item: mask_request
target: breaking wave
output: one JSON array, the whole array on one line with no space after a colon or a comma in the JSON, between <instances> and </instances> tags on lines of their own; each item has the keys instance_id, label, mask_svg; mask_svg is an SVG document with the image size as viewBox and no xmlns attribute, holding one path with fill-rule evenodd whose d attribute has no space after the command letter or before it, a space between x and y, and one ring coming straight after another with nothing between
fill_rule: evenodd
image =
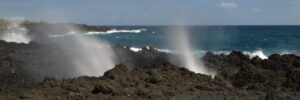
<instances>
[{"instance_id":1,"label":"breaking wave","mask_svg":"<svg viewBox=\"0 0 300 100\"><path fill-rule=\"evenodd\" d=\"M259 58L264 59L268 59L268 55L266 55L262 50L259 50L251 52L249 51L243 51L242 53L249 56L251 58L258 56ZM162 48L153 48L156 50L160 52L162 52L174 54L180 54L182 53L178 50L174 50ZM198 57L202 57L209 51L200 50L196 50L193 54L197 55ZM214 51L211 53L219 55L220 54L228 55L232 52L230 51ZM130 47L130 50L136 52L143 50L141 49L143 48L134 47ZM286 52L282 53L279 54L290 54Z\"/></svg>"},{"instance_id":2,"label":"breaking wave","mask_svg":"<svg viewBox=\"0 0 300 100\"><path fill-rule=\"evenodd\" d=\"M265 53L261 50L257 50L259 51L249 52L245 51L247 52L242 52L245 54L250 56L250 58L256 57L257 56L262 59L268 59L268 56L264 54Z\"/></svg>"},{"instance_id":3,"label":"breaking wave","mask_svg":"<svg viewBox=\"0 0 300 100\"><path fill-rule=\"evenodd\" d=\"M109 30L105 32L89 31L91 32L84 33L89 35L102 34L106 34L121 33L140 33L144 31L146 31L148 30L144 28L142 29L128 30L119 30L115 29Z\"/></svg>"},{"instance_id":4,"label":"breaking wave","mask_svg":"<svg viewBox=\"0 0 300 100\"><path fill-rule=\"evenodd\" d=\"M130 46L130 50L136 52L143 50L141 49L143 48L131 47Z\"/></svg>"},{"instance_id":5,"label":"breaking wave","mask_svg":"<svg viewBox=\"0 0 300 100\"><path fill-rule=\"evenodd\" d=\"M91 31L87 32L83 34L78 34L81 35L96 35L100 34L103 35L107 34L120 33L140 33L148 30L144 28L142 29L128 30L119 30L115 29L109 30L105 32ZM73 32L68 32L70 33L63 34L59 34L49 35L49 37L62 37L66 36L75 35L75 33Z\"/></svg>"}]
</instances>

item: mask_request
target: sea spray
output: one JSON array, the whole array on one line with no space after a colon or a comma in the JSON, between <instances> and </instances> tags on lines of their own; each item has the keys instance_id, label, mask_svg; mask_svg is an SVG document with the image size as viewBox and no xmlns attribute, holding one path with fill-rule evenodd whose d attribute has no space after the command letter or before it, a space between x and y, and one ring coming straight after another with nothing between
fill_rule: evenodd
<instances>
[{"instance_id":1,"label":"sea spray","mask_svg":"<svg viewBox=\"0 0 300 100\"><path fill-rule=\"evenodd\" d=\"M62 66L64 67L64 71L67 75L67 77L90 76L99 76L103 75L106 71L112 68L116 65L114 59L115 61L115 55L109 43L105 42L105 41L95 37L91 35L82 35L85 33L80 26L73 24L62 24L61 23L62 27L56 27L52 28L51 32L46 32L51 34L45 34L50 37L49 40L53 43L48 43L54 46L52 47L58 48L60 52L61 51L63 56L64 56L62 60L66 63L67 66ZM67 16L65 12L58 10L48 10L50 11L45 11L45 15L44 16L48 18L53 22L73 22L71 21L70 20L70 16ZM63 31L68 31L66 32L61 32L59 35L60 29L61 31L63 27ZM66 77L65 76L59 76L57 77L64 78ZM64 34L68 34L65 38Z\"/></svg>"},{"instance_id":2,"label":"sea spray","mask_svg":"<svg viewBox=\"0 0 300 100\"><path fill-rule=\"evenodd\" d=\"M30 43L30 42L32 38L33 37L31 37L27 34L28 30L24 27L20 25L21 23L22 21L23 23L23 18L19 17L16 17L8 21L9 22L6 28L2 34L0 34L0 40L3 40L7 42L23 43L27 44Z\"/></svg>"},{"instance_id":3,"label":"sea spray","mask_svg":"<svg viewBox=\"0 0 300 100\"><path fill-rule=\"evenodd\" d=\"M181 65L186 67L188 69L196 73L199 73L215 76L215 72L208 70L201 61L201 60L194 55L194 50L191 46L189 42L190 39L189 38L188 33L185 28L184 26L178 26L171 28L171 33L170 31L168 38L169 36L169 44L172 48L177 49L183 54L179 55L178 54L178 58Z\"/></svg>"},{"instance_id":4,"label":"sea spray","mask_svg":"<svg viewBox=\"0 0 300 100\"><path fill-rule=\"evenodd\" d=\"M66 38L61 41L55 41L64 52L67 57L66 56L67 62L65 63L71 63L73 69L76 69L76 72L65 72L68 73L72 73L73 77L86 75L89 76L100 76L104 74L104 72L114 67L115 64L113 60L115 57L114 53L112 49L108 43L104 41L91 36L81 35L79 34L83 34L79 31L75 31L77 30L73 27L71 32L67 33L70 34L75 34L71 36Z\"/></svg>"}]
</instances>

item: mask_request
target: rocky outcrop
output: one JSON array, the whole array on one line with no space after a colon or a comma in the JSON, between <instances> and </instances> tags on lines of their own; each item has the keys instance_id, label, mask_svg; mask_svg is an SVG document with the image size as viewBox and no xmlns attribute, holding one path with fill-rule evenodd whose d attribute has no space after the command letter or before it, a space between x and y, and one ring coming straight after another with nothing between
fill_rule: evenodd
<instances>
[{"instance_id":1,"label":"rocky outcrop","mask_svg":"<svg viewBox=\"0 0 300 100\"><path fill-rule=\"evenodd\" d=\"M222 55L218 55L208 54L203 58L207 65L212 67L216 67L220 74L221 75L232 82L235 87L250 90L288 90L299 91L299 82L295 80L295 77L299 76L299 67L300 57L292 54L281 55L275 54L271 55L268 59L263 60L257 57L251 59L244 55L239 52L234 51L229 56Z\"/></svg>"},{"instance_id":2,"label":"rocky outcrop","mask_svg":"<svg viewBox=\"0 0 300 100\"><path fill-rule=\"evenodd\" d=\"M206 66L219 72L214 78L203 74L198 74L172 64L168 60L169 54L159 52L151 48L144 48L139 52L134 52L122 46L113 46L114 50L118 56L118 60L121 64L110 70L100 77L90 77L84 76L75 78L63 79L56 79L52 77L47 77L40 81L36 80L41 78L31 77L33 73L28 73L28 69L45 68L50 71L51 66L59 66L50 62L52 58L58 60L63 59L62 55L57 57L55 56L60 55L59 50L54 47L45 47L37 43L33 42L27 45L23 44L7 43L0 40L0 99L61 99L151 99L212 99L219 100L225 99L264 100L284 99L289 100L298 100L300 97L300 82L298 78L300 77L300 71L299 67L300 57L292 54L280 55L276 54L269 56L269 59L262 59L255 57L251 59L247 56L238 51L234 51L228 55L218 55L208 52L202 59ZM35 76L41 76L45 74L50 75L54 75L59 73L63 74L64 70L58 69L51 73L42 73L37 70ZM46 58L41 54L48 53Z\"/></svg>"},{"instance_id":3,"label":"rocky outcrop","mask_svg":"<svg viewBox=\"0 0 300 100\"><path fill-rule=\"evenodd\" d=\"M173 99L212 99L216 100L238 99L251 100L255 99L264 100L285 99L290 100L295 100L299 99L299 91L279 90L261 90L257 88L251 88L251 90L243 88L237 87L229 81L218 75L214 79L208 76L191 72L184 68L180 68L173 65L169 65L161 67L143 69L145 68L135 68L130 70L124 65L117 65L114 69L107 71L103 77L82 77L71 79L58 80L48 77L45 80L34 85L29 88L23 88L20 93L13 94L15 97L9 97L9 95L0 95L0 98L19 99L36 99L40 98L49 99L116 99ZM260 82L260 80L256 81L251 80L251 83ZM244 82L240 84L251 84ZM10 95L15 92L9 92Z\"/></svg>"}]
</instances>

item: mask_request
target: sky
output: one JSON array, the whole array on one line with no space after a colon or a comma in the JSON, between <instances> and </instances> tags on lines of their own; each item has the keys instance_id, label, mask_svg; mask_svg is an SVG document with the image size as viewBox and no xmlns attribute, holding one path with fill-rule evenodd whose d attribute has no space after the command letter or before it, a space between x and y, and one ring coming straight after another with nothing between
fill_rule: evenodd
<instances>
[{"instance_id":1,"label":"sky","mask_svg":"<svg viewBox=\"0 0 300 100\"><path fill-rule=\"evenodd\" d=\"M27 20L34 21L63 22L70 22L94 25L172 25L180 23L180 24L195 25L300 25L300 0L0 0L0 18L5 18L7 19L15 17L23 17Z\"/></svg>"}]
</instances>

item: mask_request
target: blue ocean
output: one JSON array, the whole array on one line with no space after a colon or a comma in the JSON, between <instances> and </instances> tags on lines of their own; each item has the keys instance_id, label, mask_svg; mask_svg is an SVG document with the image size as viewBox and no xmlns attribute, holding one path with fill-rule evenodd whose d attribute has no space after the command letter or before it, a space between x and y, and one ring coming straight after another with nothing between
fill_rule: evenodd
<instances>
[{"instance_id":1,"label":"blue ocean","mask_svg":"<svg viewBox=\"0 0 300 100\"><path fill-rule=\"evenodd\" d=\"M290 54L290 53L300 55L300 26L186 26L185 28L187 32L182 34L188 34L189 38L190 45L194 48L196 53L201 56L202 55L209 51L216 53L223 53L227 54L234 50L237 51L241 51L249 54L253 53L258 52L262 53L267 56L275 53L280 54ZM149 46L156 48L159 50L171 52L174 51L165 43L169 36L166 34L172 34L168 28L172 26L108 26L112 28L112 30L105 33L97 34L92 34L92 35L105 40L112 44L120 45L129 46L136 48L140 48L144 47ZM180 37L175 39L180 40Z\"/></svg>"}]
</instances>

